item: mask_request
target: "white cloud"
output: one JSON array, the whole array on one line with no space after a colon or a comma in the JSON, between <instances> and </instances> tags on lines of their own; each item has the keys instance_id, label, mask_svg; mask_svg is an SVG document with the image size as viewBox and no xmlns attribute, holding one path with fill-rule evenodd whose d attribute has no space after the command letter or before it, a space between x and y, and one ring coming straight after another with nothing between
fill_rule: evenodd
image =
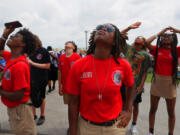
<instances>
[{"instance_id":1,"label":"white cloud","mask_svg":"<svg viewBox=\"0 0 180 135\"><path fill-rule=\"evenodd\" d=\"M6 0L1 0L0 9L1 16L0 17L0 31L2 34L3 23L14 20L18 20L22 22L22 24L40 37L45 47L51 45L56 48L63 48L65 42L69 40L73 40L77 43L80 48L85 48L85 35L84 31L87 30L90 32L94 29L96 25L103 23L109 22L114 24L118 26L121 30L129 25L134 22L138 21L142 21L142 25L139 29L130 31L129 34L129 42L132 43L135 37L141 35L148 37L155 34L163 28L171 25L180 28L180 8L179 10L180 2L177 0L113 0L30 0L32 1L24 0L18 0L14 1Z\"/></svg>"}]
</instances>

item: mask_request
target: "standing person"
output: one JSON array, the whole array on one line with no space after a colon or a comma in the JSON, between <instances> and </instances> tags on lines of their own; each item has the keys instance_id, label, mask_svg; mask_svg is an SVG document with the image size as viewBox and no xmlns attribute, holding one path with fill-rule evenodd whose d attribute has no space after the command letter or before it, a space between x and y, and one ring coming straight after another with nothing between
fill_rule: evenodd
<instances>
[{"instance_id":1,"label":"standing person","mask_svg":"<svg viewBox=\"0 0 180 135\"><path fill-rule=\"evenodd\" d=\"M136 92L134 100L133 111L133 118L132 122L131 131L132 134L136 134L137 132L136 125L138 117L139 111L139 103L143 102L142 101L142 95L144 88L144 84L146 79L147 73L148 68L151 66L150 56L149 55L146 51L146 45L145 47L146 41L146 40L144 37L138 36L132 45L127 45L123 52L127 61L131 64L132 71L134 78L136 86ZM131 25L122 32L127 33L129 30L137 28L140 26L140 22L138 22Z\"/></svg>"},{"instance_id":2,"label":"standing person","mask_svg":"<svg viewBox=\"0 0 180 135\"><path fill-rule=\"evenodd\" d=\"M30 31L26 29L22 29L15 34L10 36L9 40L7 42L8 47L10 48L11 52L5 51L4 50L5 43L9 36L14 30L15 29L11 27L9 28L5 28L3 34L0 39L0 55L3 56L7 63L7 64L3 72L2 83L0 90L1 99L4 105L7 106L7 112L8 114L10 127L12 131L15 135L36 135L36 128L34 122L32 108L30 105L30 91L31 93L30 84L30 70L28 62L25 55L23 54L29 55L34 52L35 46L35 41L33 37L33 35Z\"/></svg>"},{"instance_id":3,"label":"standing person","mask_svg":"<svg viewBox=\"0 0 180 135\"><path fill-rule=\"evenodd\" d=\"M48 84L49 90L48 91L49 93L54 90L55 90L55 84L58 77L58 58L57 53L53 51L51 46L48 46L47 48L47 52L48 51L50 56L50 60L51 64L50 65L50 69L48 71ZM53 83L53 87L51 84L51 80Z\"/></svg>"},{"instance_id":4,"label":"standing person","mask_svg":"<svg viewBox=\"0 0 180 135\"><path fill-rule=\"evenodd\" d=\"M65 43L65 54L61 55L59 61L59 95L62 96L63 94L64 104L68 104L68 100L67 87L68 83L67 85L67 78L71 67L74 63L76 61L81 58L80 55L79 55L75 53L77 51L77 47L75 47L75 43L71 41L69 41ZM68 127L67 134L69 134L69 129Z\"/></svg>"},{"instance_id":5,"label":"standing person","mask_svg":"<svg viewBox=\"0 0 180 135\"><path fill-rule=\"evenodd\" d=\"M180 48L176 46L178 42L177 39L177 35L174 33L180 33L180 30L175 29L175 28L170 27L164 29L156 35L155 35L151 37L147 40L147 47L150 51L150 52L154 57L154 58L153 77L150 93L151 93L150 102L149 123L149 134L147 135L154 135L155 116L158 106L159 101L161 97L165 98L167 107L168 117L169 117L168 122L169 131L168 135L173 135L174 131L175 121L175 108L177 92L177 83L178 81L177 76L177 72L178 58L180 55ZM156 39L158 37L156 46L151 46L151 42ZM164 32L169 31L167 30L171 30L173 33L169 34Z\"/></svg>"},{"instance_id":6,"label":"standing person","mask_svg":"<svg viewBox=\"0 0 180 135\"><path fill-rule=\"evenodd\" d=\"M37 91L41 92L40 93L40 97L32 97L35 98L41 98L42 100L40 107L41 112L40 117L37 122L37 125L42 125L45 121L45 98L46 88L48 81L48 70L50 67L50 57L48 51L44 48L42 47L42 43L38 36L34 35L34 37L36 41L36 48L35 52L31 57L30 55L29 63L31 66L31 83L32 95ZM37 120L36 109L37 108L33 107L34 119Z\"/></svg>"},{"instance_id":7,"label":"standing person","mask_svg":"<svg viewBox=\"0 0 180 135\"><path fill-rule=\"evenodd\" d=\"M134 95L134 81L130 64L126 60L119 57L121 48L124 48L125 44L125 41L122 37L118 28L111 24L105 24L97 26L95 31L92 32L89 42L90 46L87 52L87 56L78 61L73 65L69 74L68 86L69 102L68 106L69 114L70 131L70 135L125 135L126 127L131 119L131 115ZM122 99L120 89L123 82L127 88L127 101L125 106L122 111Z\"/></svg>"}]
</instances>

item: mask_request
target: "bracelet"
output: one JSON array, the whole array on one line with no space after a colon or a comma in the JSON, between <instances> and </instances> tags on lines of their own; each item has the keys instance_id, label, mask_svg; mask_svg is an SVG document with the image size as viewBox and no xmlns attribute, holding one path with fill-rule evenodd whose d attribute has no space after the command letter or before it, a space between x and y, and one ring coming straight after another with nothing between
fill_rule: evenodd
<instances>
[{"instance_id":1,"label":"bracelet","mask_svg":"<svg viewBox=\"0 0 180 135\"><path fill-rule=\"evenodd\" d=\"M2 34L1 39L5 41L7 40Z\"/></svg>"}]
</instances>

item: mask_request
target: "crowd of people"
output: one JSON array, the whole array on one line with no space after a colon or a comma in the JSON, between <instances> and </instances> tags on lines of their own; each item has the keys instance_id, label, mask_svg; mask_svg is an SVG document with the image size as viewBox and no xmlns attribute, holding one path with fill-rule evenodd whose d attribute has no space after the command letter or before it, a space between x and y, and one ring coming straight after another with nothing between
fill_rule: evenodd
<instances>
[{"instance_id":1,"label":"crowd of people","mask_svg":"<svg viewBox=\"0 0 180 135\"><path fill-rule=\"evenodd\" d=\"M15 29L13 26L5 27L2 35L0 38L0 63L1 81L0 94L2 102L7 108L7 112L9 119L10 128L15 135L37 135L36 125L40 126L45 122L46 88L48 86L47 93L51 93L56 87L56 81L58 80L59 95L63 96L64 104L68 105L68 111L69 127L67 131L67 135L125 135L132 115L132 122L130 130L133 135L138 133L136 126L138 121L139 106L142 101L144 86L148 70L152 68L153 74L150 91L149 131L147 135L154 135L155 116L158 108L158 104L161 97L165 99L167 105L168 119L168 135L174 135L175 121L175 108L178 82L179 82L177 75L178 71L178 59L180 56L180 48L178 45L177 34L180 34L180 30L172 27L168 27L156 34L148 38L141 36L136 37L134 41L131 45L127 42L128 38L128 32L133 29L137 29L141 26L141 22L136 22L121 31L114 25L109 23L98 25L92 32L89 41L89 46L86 55L81 51L77 53L77 46L74 41L69 41L65 42L64 48L59 54L53 50L52 46L44 48L40 39L37 35L24 28L19 30L16 34L12 34ZM10 52L4 50L6 43L9 48ZM40 117L36 113L37 108L40 108ZM157 38L157 43L153 47L152 42Z\"/></svg>"}]
</instances>

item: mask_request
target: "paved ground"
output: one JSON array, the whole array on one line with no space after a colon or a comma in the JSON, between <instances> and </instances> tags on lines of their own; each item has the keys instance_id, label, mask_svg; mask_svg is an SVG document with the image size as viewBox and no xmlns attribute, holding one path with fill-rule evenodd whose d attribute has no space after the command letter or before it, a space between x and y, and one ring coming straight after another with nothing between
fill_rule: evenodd
<instances>
[{"instance_id":1,"label":"paved ground","mask_svg":"<svg viewBox=\"0 0 180 135\"><path fill-rule=\"evenodd\" d=\"M37 127L38 134L41 135L66 135L66 130L68 126L67 113L67 108L68 107L63 104L63 98L58 96L58 92L57 90L52 92L52 93L47 95L46 119L46 121L44 125ZM149 90L150 84L146 84L145 87L145 92L143 96L143 101L141 105L140 106L140 113L138 121L138 130L139 134L137 135L147 135L148 129L148 122L149 102ZM156 135L167 135L168 129L168 119L167 115L166 106L164 99L161 99L158 110L157 114L156 119L155 131ZM0 135L12 135L9 128L7 115L6 113L6 109L0 102ZM179 135L180 131L180 101L179 97L180 93L178 93L176 108L176 120L175 135ZM126 135L130 135L129 130Z\"/></svg>"}]
</instances>

